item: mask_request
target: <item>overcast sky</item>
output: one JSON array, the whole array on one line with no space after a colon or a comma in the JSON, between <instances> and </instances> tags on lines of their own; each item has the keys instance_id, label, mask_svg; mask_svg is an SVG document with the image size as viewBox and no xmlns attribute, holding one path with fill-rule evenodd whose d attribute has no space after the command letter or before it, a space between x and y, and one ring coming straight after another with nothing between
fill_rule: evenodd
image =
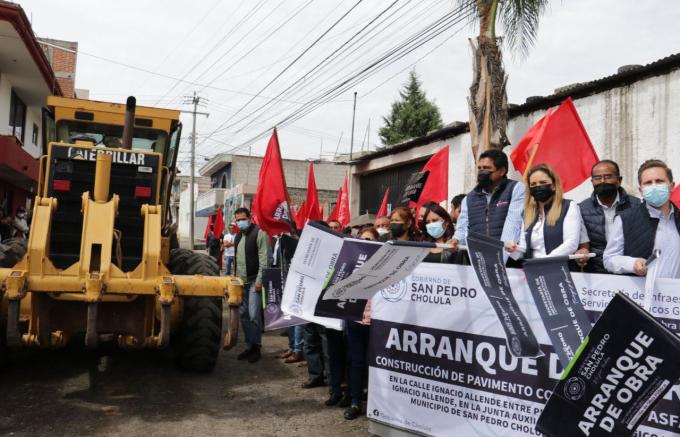
<instances>
[{"instance_id":1,"label":"overcast sky","mask_svg":"<svg viewBox=\"0 0 680 437\"><path fill-rule=\"evenodd\" d=\"M211 114L198 120L198 161L240 145L239 153L264 153L268 136L249 141L278 124L284 158L316 158L349 151L353 92L358 92L354 149L379 146L377 131L414 63L428 96L439 106L445 123L467 119L466 97L471 79L471 53L467 39L477 31L465 21L455 24L417 49L336 96L306 116L288 125L280 123L333 86L351 77L420 30L456 9L456 0L384 0L365 0L353 9L358 0L200 0L189 1L96 0L20 0L38 36L79 42L76 87L89 89L91 98L121 102L130 94L136 95L140 104L189 110L182 100L196 90L208 101L201 110ZM525 59L505 53L510 103L522 103L529 96L551 94L556 87L612 75L621 65L649 63L680 50L680 1L671 0L555 0L540 23L537 41ZM348 40L383 11L387 10L359 36ZM184 136L190 131L191 116L183 116ZM312 69L330 56L323 66L305 77ZM302 53L320 38L308 52Z\"/></svg>"}]
</instances>

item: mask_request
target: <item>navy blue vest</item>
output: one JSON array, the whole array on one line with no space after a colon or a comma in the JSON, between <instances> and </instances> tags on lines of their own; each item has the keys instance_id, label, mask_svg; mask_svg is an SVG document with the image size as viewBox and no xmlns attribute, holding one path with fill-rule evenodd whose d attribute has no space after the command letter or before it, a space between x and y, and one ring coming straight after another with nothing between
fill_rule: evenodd
<instances>
[{"instance_id":1,"label":"navy blue vest","mask_svg":"<svg viewBox=\"0 0 680 437\"><path fill-rule=\"evenodd\" d=\"M604 267L602 256L607 244L605 228L605 218L603 210L598 201L594 192L590 198L586 199L579 204L582 217L586 228L590 243L590 251L596 254L595 258L591 259L586 268L586 272L603 273L608 273ZM637 197L629 196L623 188L619 188L619 202L616 207L616 216L624 211L639 205L641 201Z\"/></svg>"},{"instance_id":2,"label":"navy blue vest","mask_svg":"<svg viewBox=\"0 0 680 437\"><path fill-rule=\"evenodd\" d=\"M649 258L653 252L659 219L651 217L645 203L643 201L639 206L626 210L620 214L623 229L624 241L624 256L628 256L638 258ZM674 208L674 220L679 233L680 233L680 210Z\"/></svg>"},{"instance_id":3,"label":"navy blue vest","mask_svg":"<svg viewBox=\"0 0 680 437\"><path fill-rule=\"evenodd\" d=\"M565 217L570 206L571 200L563 199L560 217L553 227L545 222L543 228L544 241L546 254L551 254L549 253L563 243L563 225ZM526 238L527 250L525 255L525 259L529 259L533 258L533 250L531 247L531 240L532 230L538 221L539 216L537 211L537 215L534 221L526 230ZM544 208L546 212L549 211L551 204L546 204Z\"/></svg>"},{"instance_id":4,"label":"navy blue vest","mask_svg":"<svg viewBox=\"0 0 680 437\"><path fill-rule=\"evenodd\" d=\"M477 187L466 196L466 203L468 215L468 230L480 233L492 238L501 239L501 236L512 198L512 194L515 186L518 182L507 178L491 193L491 200L487 203L486 195L481 188Z\"/></svg>"}]
</instances>

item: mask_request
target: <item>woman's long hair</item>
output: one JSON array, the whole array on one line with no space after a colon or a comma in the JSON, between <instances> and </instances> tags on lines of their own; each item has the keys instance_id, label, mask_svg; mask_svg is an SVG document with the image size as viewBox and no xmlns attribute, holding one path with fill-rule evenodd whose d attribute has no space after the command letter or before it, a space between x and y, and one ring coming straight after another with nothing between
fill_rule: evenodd
<instances>
[{"instance_id":1,"label":"woman's long hair","mask_svg":"<svg viewBox=\"0 0 680 437\"><path fill-rule=\"evenodd\" d=\"M450 240L453 235L454 231L452 220L448 212L444 208L439 205L435 203L429 203L426 208L424 216L424 221L420 229L423 236L423 240L432 242L437 241L427 233L426 222L428 214L432 212L439 216L443 219L444 223L445 232L442 237L446 241Z\"/></svg>"},{"instance_id":2,"label":"woman's long hair","mask_svg":"<svg viewBox=\"0 0 680 437\"><path fill-rule=\"evenodd\" d=\"M410 240L415 241L419 240L419 232L417 231L416 222L415 218L412 212L409 208L401 206L396 208L392 210L389 216L390 218L396 214L400 217L405 224L409 222L411 223L407 228L407 233Z\"/></svg>"},{"instance_id":3,"label":"woman's long hair","mask_svg":"<svg viewBox=\"0 0 680 437\"><path fill-rule=\"evenodd\" d=\"M546 212L546 224L553 227L559 219L562 211L563 191L559 177L553 167L548 164L539 164L532 167L526 175L525 181L526 189L524 204L524 228L527 229L536 219L538 212L538 205L534 198L530 194L530 179L531 175L539 171L545 173L551 180L555 188L554 196L549 211Z\"/></svg>"}]
</instances>

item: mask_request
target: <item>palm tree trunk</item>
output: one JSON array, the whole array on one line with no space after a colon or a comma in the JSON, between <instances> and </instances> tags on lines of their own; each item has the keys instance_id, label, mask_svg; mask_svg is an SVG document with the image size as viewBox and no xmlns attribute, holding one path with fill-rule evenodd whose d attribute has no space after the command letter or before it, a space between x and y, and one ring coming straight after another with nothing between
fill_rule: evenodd
<instances>
[{"instance_id":1,"label":"palm tree trunk","mask_svg":"<svg viewBox=\"0 0 680 437\"><path fill-rule=\"evenodd\" d=\"M509 144L506 134L507 120L507 97L506 90L507 76L503 68L502 57L499 45L500 39L495 36L495 25L498 0L478 0L480 31L479 36L476 41L470 40L473 53L473 79L468 100L470 116L470 130L473 155L476 159L485 150L492 148L502 148Z\"/></svg>"}]
</instances>

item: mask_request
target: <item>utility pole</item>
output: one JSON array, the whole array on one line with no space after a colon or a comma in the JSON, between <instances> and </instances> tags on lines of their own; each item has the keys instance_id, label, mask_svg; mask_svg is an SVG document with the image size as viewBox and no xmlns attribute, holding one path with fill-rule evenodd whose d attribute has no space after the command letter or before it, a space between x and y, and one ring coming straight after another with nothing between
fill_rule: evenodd
<instances>
[{"instance_id":1,"label":"utility pole","mask_svg":"<svg viewBox=\"0 0 680 437\"><path fill-rule=\"evenodd\" d=\"M355 91L354 93L353 106L352 125L351 129L350 150L350 163L353 159L353 154L354 132L355 121L356 109L356 104L357 92Z\"/></svg>"},{"instance_id":2,"label":"utility pole","mask_svg":"<svg viewBox=\"0 0 680 437\"><path fill-rule=\"evenodd\" d=\"M351 200L352 187L351 162L353 159L353 153L354 131L355 122L357 91L354 92L354 97L352 121L351 133L350 148L350 163L348 167L348 195L350 206L350 212L351 210L351 204L352 198Z\"/></svg>"},{"instance_id":3,"label":"utility pole","mask_svg":"<svg viewBox=\"0 0 680 437\"><path fill-rule=\"evenodd\" d=\"M193 97L190 97L190 103L193 104L193 111L180 111L186 113L191 113L193 118L192 123L191 146L190 190L190 228L189 232L190 236L190 250L193 250L195 246L195 196L195 160L196 138L196 115L203 115L208 117L209 113L196 111L202 98L198 96L194 90Z\"/></svg>"}]
</instances>

